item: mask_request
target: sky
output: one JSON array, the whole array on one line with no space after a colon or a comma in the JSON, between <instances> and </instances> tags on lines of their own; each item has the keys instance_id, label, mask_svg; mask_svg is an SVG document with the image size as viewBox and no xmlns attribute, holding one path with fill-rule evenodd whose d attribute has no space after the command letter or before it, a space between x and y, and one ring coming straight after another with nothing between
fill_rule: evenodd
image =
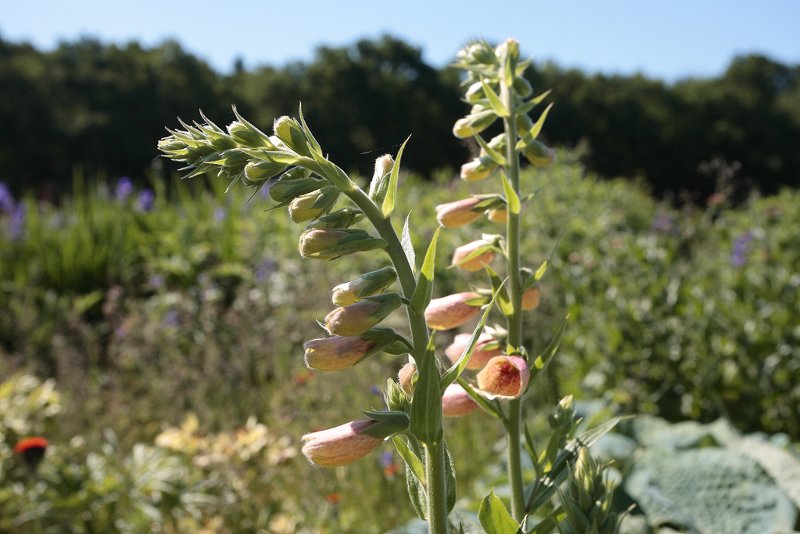
<instances>
[{"instance_id":1,"label":"sky","mask_svg":"<svg viewBox=\"0 0 800 534\"><path fill-rule=\"evenodd\" d=\"M169 38L178 40L186 49L210 62L218 71L229 72L238 57L248 68L264 64L279 66L292 61L312 59L316 46L345 46L359 39L391 34L423 49L425 60L438 67L447 64L467 41L478 37L497 42L511 36L521 41L523 53L537 61L554 61L563 67L576 67L591 72L622 74L641 73L671 81L687 77L707 77L719 75L737 54L759 52L786 63L800 64L800 0L508 0L461 1L407 0L400 2L326 0L276 1L141 0L133 2L114 2L106 0L43 0L32 2L0 0L0 35L5 40L30 42L41 49L52 49L61 41L87 36L120 44L135 40L150 46Z\"/></svg>"}]
</instances>

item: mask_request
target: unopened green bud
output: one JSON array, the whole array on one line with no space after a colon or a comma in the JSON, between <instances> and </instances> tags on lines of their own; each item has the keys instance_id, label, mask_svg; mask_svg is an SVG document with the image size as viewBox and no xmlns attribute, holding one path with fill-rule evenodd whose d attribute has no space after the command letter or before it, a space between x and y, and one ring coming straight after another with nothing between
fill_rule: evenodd
<instances>
[{"instance_id":1,"label":"unopened green bud","mask_svg":"<svg viewBox=\"0 0 800 534\"><path fill-rule=\"evenodd\" d=\"M344 208L320 217L307 225L307 229L315 228L322 229L347 228L364 217L361 211L351 208Z\"/></svg>"},{"instance_id":2,"label":"unopened green bud","mask_svg":"<svg viewBox=\"0 0 800 534\"><path fill-rule=\"evenodd\" d=\"M490 126L497 118L496 112L488 109L469 115L456 121L452 131L455 136L462 139L471 137L478 134Z\"/></svg>"},{"instance_id":3,"label":"unopened green bud","mask_svg":"<svg viewBox=\"0 0 800 534\"><path fill-rule=\"evenodd\" d=\"M277 181L270 186L269 191L270 197L277 202L281 203L285 203L289 202L298 196L314 191L325 185L325 181L312 178L309 173L299 168L294 168L287 171L279 177Z\"/></svg>"},{"instance_id":4,"label":"unopened green bud","mask_svg":"<svg viewBox=\"0 0 800 534\"><path fill-rule=\"evenodd\" d=\"M281 141L298 154L308 157L312 156L305 134L297 120L287 116L282 116L275 120L274 125L274 133Z\"/></svg>"},{"instance_id":5,"label":"unopened green bud","mask_svg":"<svg viewBox=\"0 0 800 534\"><path fill-rule=\"evenodd\" d=\"M338 306L347 306L356 302L367 296L374 295L382 292L396 280L396 272L394 268L390 267L386 267L381 269L364 274L355 279L345 283L335 286L332 291L332 303Z\"/></svg>"},{"instance_id":6,"label":"unopened green bud","mask_svg":"<svg viewBox=\"0 0 800 534\"><path fill-rule=\"evenodd\" d=\"M390 175L394 162L393 157L389 153L376 159L373 177L370 183L369 196L376 204L381 205L388 189Z\"/></svg>"},{"instance_id":7,"label":"unopened green bud","mask_svg":"<svg viewBox=\"0 0 800 534\"><path fill-rule=\"evenodd\" d=\"M229 134L233 140L239 144L254 148L264 146L270 146L271 144L268 139L268 136L253 126L237 120L229 124L227 128Z\"/></svg>"},{"instance_id":8,"label":"unopened green bud","mask_svg":"<svg viewBox=\"0 0 800 534\"><path fill-rule=\"evenodd\" d=\"M474 104L481 100L481 99L485 98L485 95L482 82L475 82L470 85L465 93L465 100L469 103Z\"/></svg>"},{"instance_id":9,"label":"unopened green bud","mask_svg":"<svg viewBox=\"0 0 800 534\"><path fill-rule=\"evenodd\" d=\"M495 50L495 54L502 66L508 63L512 73L515 72L517 64L518 64L520 55L519 42L513 39L508 39L500 44Z\"/></svg>"},{"instance_id":10,"label":"unopened green bud","mask_svg":"<svg viewBox=\"0 0 800 534\"><path fill-rule=\"evenodd\" d=\"M269 161L259 161L257 162L250 162L245 167L245 179L252 184L262 183L282 172L286 169L286 165L281 164Z\"/></svg>"},{"instance_id":11,"label":"unopened green bud","mask_svg":"<svg viewBox=\"0 0 800 534\"><path fill-rule=\"evenodd\" d=\"M526 146L522 153L531 164L538 167L543 167L548 166L554 162L556 158L554 150L546 146L537 140L534 139Z\"/></svg>"},{"instance_id":12,"label":"unopened green bud","mask_svg":"<svg viewBox=\"0 0 800 534\"><path fill-rule=\"evenodd\" d=\"M351 305L334 309L325 318L325 328L331 335L346 336L358 336L379 323L393 311L401 306L403 300L398 293L387 293L370 297Z\"/></svg>"},{"instance_id":13,"label":"unopened green bud","mask_svg":"<svg viewBox=\"0 0 800 534\"><path fill-rule=\"evenodd\" d=\"M220 153L216 162L218 164L235 173L241 172L251 157L238 149L229 149Z\"/></svg>"},{"instance_id":14,"label":"unopened green bud","mask_svg":"<svg viewBox=\"0 0 800 534\"><path fill-rule=\"evenodd\" d=\"M387 379L387 388L385 396L386 403L389 410L402 411L407 411L410 406L410 393L406 391L401 382L400 384L391 379ZM414 364L406 364L410 366Z\"/></svg>"},{"instance_id":15,"label":"unopened green bud","mask_svg":"<svg viewBox=\"0 0 800 534\"><path fill-rule=\"evenodd\" d=\"M532 86L528 80L521 76L517 76L514 78L513 87L514 89L521 98L525 98L532 94Z\"/></svg>"},{"instance_id":16,"label":"unopened green bud","mask_svg":"<svg viewBox=\"0 0 800 534\"><path fill-rule=\"evenodd\" d=\"M305 230L300 236L298 248L301 255L306 258L323 259L334 259L341 256L358 252L379 249L385 249L387 245L383 239L372 237L366 231L359 229L315 229Z\"/></svg>"},{"instance_id":17,"label":"unopened green bud","mask_svg":"<svg viewBox=\"0 0 800 534\"><path fill-rule=\"evenodd\" d=\"M312 220L330 211L337 199L340 191L335 186L329 185L317 190L294 198L289 205L288 211L291 220L296 223Z\"/></svg>"},{"instance_id":18,"label":"unopened green bud","mask_svg":"<svg viewBox=\"0 0 800 534\"><path fill-rule=\"evenodd\" d=\"M467 46L458 53L457 58L462 61L474 65L493 65L497 63L497 59L494 52L487 42L476 42Z\"/></svg>"},{"instance_id":19,"label":"unopened green bud","mask_svg":"<svg viewBox=\"0 0 800 534\"><path fill-rule=\"evenodd\" d=\"M305 355L305 364L311 369L322 371L336 371L351 367L370 355L372 349L378 342L355 336L331 336L333 337L315 339L308 341L304 344Z\"/></svg>"}]
</instances>

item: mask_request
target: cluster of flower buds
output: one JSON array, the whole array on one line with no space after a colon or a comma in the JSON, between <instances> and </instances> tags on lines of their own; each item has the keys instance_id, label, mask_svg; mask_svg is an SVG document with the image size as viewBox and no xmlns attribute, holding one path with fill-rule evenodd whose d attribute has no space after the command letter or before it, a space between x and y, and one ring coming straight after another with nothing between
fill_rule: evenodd
<instances>
[{"instance_id":1,"label":"cluster of flower buds","mask_svg":"<svg viewBox=\"0 0 800 534\"><path fill-rule=\"evenodd\" d=\"M613 534L618 532L620 518L618 514L612 510L613 492L616 484L610 479L604 476L605 466L598 465L586 447L581 447L577 453L577 458L571 467L565 491L560 491L559 496L566 514L558 527L559 532L566 534L576 534L588 532L600 534Z\"/></svg>"},{"instance_id":2,"label":"cluster of flower buds","mask_svg":"<svg viewBox=\"0 0 800 534\"><path fill-rule=\"evenodd\" d=\"M501 82L508 87L515 104L517 131L520 138L514 149L534 166L548 166L555 160L555 152L537 140L549 108L543 112L538 121L533 122L527 114L545 98L548 92L533 98L531 85L523 75L529 65L529 61L520 61L519 44L513 40L508 40L493 49L485 42L473 43L460 52L455 65L467 71L465 99L472 107L466 116L456 121L453 130L455 136L462 139L475 137L481 148L479 155L461 167L461 178L467 181L478 181L489 177L504 163L502 154L505 150L505 137L502 133L486 143L479 135L501 117L508 116L509 111L504 106L498 95L501 91Z\"/></svg>"}]
</instances>

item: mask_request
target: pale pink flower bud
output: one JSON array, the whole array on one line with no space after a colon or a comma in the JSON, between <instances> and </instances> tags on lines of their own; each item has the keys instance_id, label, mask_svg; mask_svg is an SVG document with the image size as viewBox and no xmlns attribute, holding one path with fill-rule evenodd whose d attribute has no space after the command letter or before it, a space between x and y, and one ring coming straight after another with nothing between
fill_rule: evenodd
<instances>
[{"instance_id":1,"label":"pale pink flower bud","mask_svg":"<svg viewBox=\"0 0 800 534\"><path fill-rule=\"evenodd\" d=\"M488 361L483 370L478 373L477 378L480 391L490 398L504 398L509 399L518 398L525 392L530 378L530 370L527 363L523 358L516 356L496 356Z\"/></svg>"},{"instance_id":2,"label":"pale pink flower bud","mask_svg":"<svg viewBox=\"0 0 800 534\"><path fill-rule=\"evenodd\" d=\"M475 348L466 365L466 369L471 370L475 370L482 369L488 360L503 353L499 347L495 348L485 348L488 346L495 345L499 342L489 334L482 334L479 337ZM459 334L455 336L452 344L445 349L445 354L452 363L456 362L466 348L472 335L470 334Z\"/></svg>"},{"instance_id":3,"label":"pale pink flower bud","mask_svg":"<svg viewBox=\"0 0 800 534\"><path fill-rule=\"evenodd\" d=\"M315 339L308 341L304 344L305 354L305 363L309 368L321 371L336 371L351 367L365 358L371 348L375 346L376 342L356 337L348 337L335 336L331 337Z\"/></svg>"},{"instance_id":4,"label":"pale pink flower bud","mask_svg":"<svg viewBox=\"0 0 800 534\"><path fill-rule=\"evenodd\" d=\"M398 372L398 382L402 390L409 395L413 394L414 384L414 378L417 372L417 368L414 364L409 362L404 365Z\"/></svg>"},{"instance_id":5,"label":"pale pink flower bud","mask_svg":"<svg viewBox=\"0 0 800 534\"><path fill-rule=\"evenodd\" d=\"M508 210L505 208L496 208L488 211L487 218L493 222L505 224L508 219Z\"/></svg>"},{"instance_id":6,"label":"pale pink flower bud","mask_svg":"<svg viewBox=\"0 0 800 534\"><path fill-rule=\"evenodd\" d=\"M356 420L336 427L308 434L302 437L302 452L311 463L326 467L336 467L349 464L365 456L381 444L383 440L363 433L377 422L370 420Z\"/></svg>"},{"instance_id":7,"label":"pale pink flower bud","mask_svg":"<svg viewBox=\"0 0 800 534\"><path fill-rule=\"evenodd\" d=\"M355 279L348 282L337 285L332 290L332 303L339 306L345 306L356 303L365 297L379 293L383 291L396 280L396 271L391 267L386 267L381 269L362 275Z\"/></svg>"},{"instance_id":8,"label":"pale pink flower bud","mask_svg":"<svg viewBox=\"0 0 800 534\"><path fill-rule=\"evenodd\" d=\"M528 311L536 309L539 305L540 301L541 293L538 287L533 287L523 292L521 305L523 310Z\"/></svg>"},{"instance_id":9,"label":"pale pink flower bud","mask_svg":"<svg viewBox=\"0 0 800 534\"><path fill-rule=\"evenodd\" d=\"M445 417L455 417L465 415L475 410L479 407L460 384L451 384L446 388L442 398L442 412Z\"/></svg>"},{"instance_id":10,"label":"pale pink flower bud","mask_svg":"<svg viewBox=\"0 0 800 534\"><path fill-rule=\"evenodd\" d=\"M487 158L477 158L469 162L462 165L460 173L461 180L469 181L479 181L484 179L491 175L498 166L490 158L486 157Z\"/></svg>"},{"instance_id":11,"label":"pale pink flower bud","mask_svg":"<svg viewBox=\"0 0 800 534\"><path fill-rule=\"evenodd\" d=\"M483 269L484 264L488 264L494 259L495 251L491 248L491 243L483 240L477 240L456 248L451 264L469 272L475 272Z\"/></svg>"},{"instance_id":12,"label":"pale pink flower bud","mask_svg":"<svg viewBox=\"0 0 800 534\"><path fill-rule=\"evenodd\" d=\"M381 322L386 316L402 304L402 298L396 293L387 293L374 296L348 306L336 308L325 317L325 328L331 335L344 336L357 336Z\"/></svg>"},{"instance_id":13,"label":"pale pink flower bud","mask_svg":"<svg viewBox=\"0 0 800 534\"><path fill-rule=\"evenodd\" d=\"M436 208L438 222L443 226L453 228L462 226L468 224L481 216L481 210L474 210L477 204L481 203L481 199L476 197L470 197L465 199L439 205Z\"/></svg>"},{"instance_id":14,"label":"pale pink flower bud","mask_svg":"<svg viewBox=\"0 0 800 534\"><path fill-rule=\"evenodd\" d=\"M480 305L469 304L468 301L479 297L478 293L470 292L463 292L436 299L432 299L425 311L425 318L428 325L431 329L438 330L448 330L462 325L480 312Z\"/></svg>"}]
</instances>

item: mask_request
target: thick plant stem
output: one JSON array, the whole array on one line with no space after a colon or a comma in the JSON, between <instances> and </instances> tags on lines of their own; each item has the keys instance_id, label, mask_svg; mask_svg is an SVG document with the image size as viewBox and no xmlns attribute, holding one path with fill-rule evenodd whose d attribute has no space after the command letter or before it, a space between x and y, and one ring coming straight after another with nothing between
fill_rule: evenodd
<instances>
[{"instance_id":1,"label":"thick plant stem","mask_svg":"<svg viewBox=\"0 0 800 534\"><path fill-rule=\"evenodd\" d=\"M387 252L397 273L403 294L407 299L411 299L416 288L416 281L412 267L409 263L397 234L388 219L384 217L380 210L363 191L357 189L353 191L345 192L371 222L379 234L387 243ZM426 476L428 526L430 534L447 534L446 469L443 440L433 444L425 444L425 466ZM420 364L427 357L435 357L432 353L428 354L426 350L428 343L428 331L424 315L416 312L408 306L406 308L412 336L415 360ZM441 396L438 409L441 410Z\"/></svg>"},{"instance_id":2,"label":"thick plant stem","mask_svg":"<svg viewBox=\"0 0 800 534\"><path fill-rule=\"evenodd\" d=\"M448 528L446 495L445 464L446 460L443 442L442 441L433 444L425 445L426 486L428 499L427 508L429 534L447 534Z\"/></svg>"},{"instance_id":3,"label":"thick plant stem","mask_svg":"<svg viewBox=\"0 0 800 534\"><path fill-rule=\"evenodd\" d=\"M509 209L506 235L507 275L509 279L509 296L512 306L512 314L507 318L508 344L517 350L522 346L522 302L520 248L520 213L514 213ZM525 515L524 504L524 492L521 465L520 432L522 414L521 399L514 399L509 402L508 417L506 423L506 430L508 446L508 477L512 495L511 500L513 518L521 522ZM506 157L507 163L505 170L510 183L516 194L520 198L519 157L516 151L517 138L515 109L511 91L501 80L501 97L506 108L510 112L508 117L504 118L504 125L506 140Z\"/></svg>"}]
</instances>

